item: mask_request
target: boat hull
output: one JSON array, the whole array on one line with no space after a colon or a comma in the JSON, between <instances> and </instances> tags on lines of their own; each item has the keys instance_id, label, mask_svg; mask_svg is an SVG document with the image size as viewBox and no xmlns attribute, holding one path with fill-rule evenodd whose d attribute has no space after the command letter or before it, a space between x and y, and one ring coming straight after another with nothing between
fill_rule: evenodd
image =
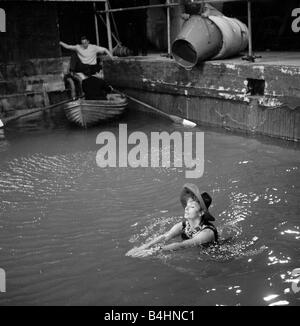
<instances>
[{"instance_id":1,"label":"boat hull","mask_svg":"<svg viewBox=\"0 0 300 326\"><path fill-rule=\"evenodd\" d=\"M70 122L74 123L84 128L100 123L100 122L115 118L119 116L126 110L128 103L126 98L116 94L110 94L108 100L87 100L79 99L71 102L64 106L65 115Z\"/></svg>"}]
</instances>

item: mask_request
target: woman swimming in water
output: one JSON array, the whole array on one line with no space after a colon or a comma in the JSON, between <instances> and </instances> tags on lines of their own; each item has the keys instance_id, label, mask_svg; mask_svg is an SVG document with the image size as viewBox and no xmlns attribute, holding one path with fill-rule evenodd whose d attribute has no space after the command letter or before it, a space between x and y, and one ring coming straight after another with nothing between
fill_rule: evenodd
<instances>
[{"instance_id":1,"label":"woman swimming in water","mask_svg":"<svg viewBox=\"0 0 300 326\"><path fill-rule=\"evenodd\" d=\"M216 219L210 214L208 209L211 204L212 200L209 194L205 192L201 194L197 186L193 184L185 184L180 197L181 202L185 210L184 213L184 221L177 224L171 228L171 230L138 248L134 248L127 253L126 256L139 257L144 257L160 251L170 251L193 247L195 246L211 244L218 241L218 233L216 227L210 222ZM183 241L169 244L164 244L178 236L181 236Z\"/></svg>"}]
</instances>

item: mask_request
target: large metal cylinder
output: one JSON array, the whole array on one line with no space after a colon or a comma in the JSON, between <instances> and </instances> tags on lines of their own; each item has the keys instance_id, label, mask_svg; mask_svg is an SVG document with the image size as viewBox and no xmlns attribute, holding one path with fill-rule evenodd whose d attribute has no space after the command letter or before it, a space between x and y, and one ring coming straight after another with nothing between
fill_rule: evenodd
<instances>
[{"instance_id":1,"label":"large metal cylinder","mask_svg":"<svg viewBox=\"0 0 300 326\"><path fill-rule=\"evenodd\" d=\"M192 15L185 23L181 31L172 45L172 54L177 63L187 69L193 68L199 61L203 61L211 59L220 59L229 57L239 53L247 47L249 38L247 26L235 18L231 18L224 16L213 16L205 17L198 15Z\"/></svg>"},{"instance_id":2,"label":"large metal cylinder","mask_svg":"<svg viewBox=\"0 0 300 326\"><path fill-rule=\"evenodd\" d=\"M221 47L222 39L222 35L219 29L210 19L202 17L199 15L190 16L190 19L185 22L181 31L173 43L172 48L172 54L177 63L187 69L191 69L200 61L204 61L217 55Z\"/></svg>"},{"instance_id":3,"label":"large metal cylinder","mask_svg":"<svg viewBox=\"0 0 300 326\"><path fill-rule=\"evenodd\" d=\"M249 35L247 26L240 21L234 18L230 18L225 16L209 16L209 19L213 21L220 30L222 34L222 46L220 50L217 55L212 58L215 59L220 59L229 57L235 55L244 50L248 45Z\"/></svg>"}]
</instances>

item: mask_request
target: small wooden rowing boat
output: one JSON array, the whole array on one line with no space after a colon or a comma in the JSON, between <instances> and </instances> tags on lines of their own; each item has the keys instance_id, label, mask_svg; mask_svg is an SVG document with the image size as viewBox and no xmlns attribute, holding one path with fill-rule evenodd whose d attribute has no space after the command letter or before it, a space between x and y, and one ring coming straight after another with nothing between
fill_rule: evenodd
<instances>
[{"instance_id":1,"label":"small wooden rowing boat","mask_svg":"<svg viewBox=\"0 0 300 326\"><path fill-rule=\"evenodd\" d=\"M90 100L78 99L71 102L65 105L64 108L65 113L68 120L82 127L86 128L91 125L94 125L102 121L109 120L121 115L127 107L128 103L126 97L119 94L107 94L107 100Z\"/></svg>"}]
</instances>

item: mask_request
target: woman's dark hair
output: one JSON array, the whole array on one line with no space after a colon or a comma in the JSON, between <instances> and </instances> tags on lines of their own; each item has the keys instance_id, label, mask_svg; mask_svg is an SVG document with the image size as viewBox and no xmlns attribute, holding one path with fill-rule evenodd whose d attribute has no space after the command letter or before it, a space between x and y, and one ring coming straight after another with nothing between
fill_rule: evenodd
<instances>
[{"instance_id":1,"label":"woman's dark hair","mask_svg":"<svg viewBox=\"0 0 300 326\"><path fill-rule=\"evenodd\" d=\"M201 195L205 204L207 208L207 210L210 206L212 202L212 199L210 195L206 192L202 193Z\"/></svg>"},{"instance_id":2,"label":"woman's dark hair","mask_svg":"<svg viewBox=\"0 0 300 326\"><path fill-rule=\"evenodd\" d=\"M197 198L194 194L194 193L188 190L187 190L184 197L185 197L186 203L189 198L190 198L194 201L199 202Z\"/></svg>"}]
</instances>

